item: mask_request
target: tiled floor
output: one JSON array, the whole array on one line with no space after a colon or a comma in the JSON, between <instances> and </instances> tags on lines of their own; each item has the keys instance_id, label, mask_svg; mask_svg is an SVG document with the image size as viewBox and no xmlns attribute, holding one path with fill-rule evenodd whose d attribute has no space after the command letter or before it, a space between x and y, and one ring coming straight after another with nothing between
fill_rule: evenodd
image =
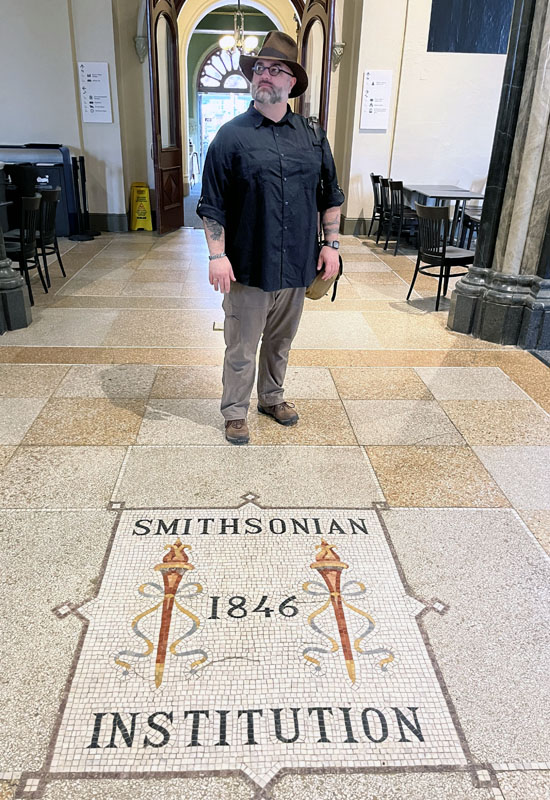
<instances>
[{"instance_id":1,"label":"tiled floor","mask_svg":"<svg viewBox=\"0 0 550 800\"><path fill-rule=\"evenodd\" d=\"M0 337L0 531L2 538L2 620L6 635L2 655L0 762L0 799L16 797L247 800L294 800L342 797L385 800L541 800L550 798L550 669L550 371L529 353L472 339L446 329L447 310L433 312L435 281L422 277L409 304L405 300L413 264L405 253L394 258L365 238L341 237L346 272L336 300L308 301L290 359L285 392L301 414L298 426L287 429L256 413L254 393L249 418L251 445L239 449L225 443L219 408L223 346L221 298L209 288L203 232L186 229L159 239L148 233L104 235L89 243L62 242L67 281L52 263L52 290L45 296L37 286L32 326Z\"/></svg>"}]
</instances>

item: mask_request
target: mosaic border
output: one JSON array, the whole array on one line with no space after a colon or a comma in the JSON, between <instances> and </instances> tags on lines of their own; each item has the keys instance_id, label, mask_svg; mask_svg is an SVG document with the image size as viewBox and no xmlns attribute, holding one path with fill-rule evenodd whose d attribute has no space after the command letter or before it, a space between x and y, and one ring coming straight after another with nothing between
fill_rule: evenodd
<instances>
[{"instance_id":1,"label":"mosaic border","mask_svg":"<svg viewBox=\"0 0 550 800\"><path fill-rule=\"evenodd\" d=\"M324 768L281 768L262 789L245 770L173 771L149 773L137 772L97 772L59 773L50 771L59 732L90 622L78 610L99 595L122 515L126 511L143 511L151 507L128 506L122 501L110 501L105 509L115 513L110 536L100 568L94 593L77 603L68 600L51 610L61 620L72 614L82 622L82 629L77 643L48 745L43 766L39 771L22 771L13 797L35 799L42 798L48 783L57 780L66 781L104 779L165 780L179 778L196 778L201 774L210 777L237 777L242 779L254 790L251 800L270 800L272 788L284 777L290 775L301 775L404 774L424 773L445 774L459 773L469 774L474 788L500 788L495 768L490 764L476 762L471 752L463 729L424 626L424 618L431 611L444 615L449 607L436 597L428 601L411 590L393 544L381 511L392 511L385 502L375 502L361 510L375 512L406 593L425 607L415 618L425 647L447 707L466 761L466 765L392 767ZM247 491L234 508L238 509L251 502L263 511L277 510L272 506L264 506L259 503L259 496ZM162 511L179 510L177 506L159 506ZM334 510L342 511L357 510L357 507L344 506ZM290 511L303 510L303 506L289 506L284 509ZM205 506L187 507L193 511L204 511Z\"/></svg>"}]
</instances>

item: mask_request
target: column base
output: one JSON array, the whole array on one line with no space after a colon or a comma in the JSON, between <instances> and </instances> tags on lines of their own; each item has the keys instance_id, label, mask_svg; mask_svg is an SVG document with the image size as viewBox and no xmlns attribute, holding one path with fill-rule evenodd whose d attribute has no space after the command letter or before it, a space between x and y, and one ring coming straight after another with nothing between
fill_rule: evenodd
<instances>
[{"instance_id":1,"label":"column base","mask_svg":"<svg viewBox=\"0 0 550 800\"><path fill-rule=\"evenodd\" d=\"M447 327L454 331L469 334L476 338L504 345L516 345L525 349L545 348L540 342L545 341L550 334L550 293L543 284L550 284L533 275L506 275L489 270L472 267L468 275L459 281L452 295Z\"/></svg>"},{"instance_id":2,"label":"column base","mask_svg":"<svg viewBox=\"0 0 550 800\"><path fill-rule=\"evenodd\" d=\"M522 348L533 350L550 350L550 280L544 280L536 277L533 282L533 286L525 307L518 344Z\"/></svg>"},{"instance_id":3,"label":"column base","mask_svg":"<svg viewBox=\"0 0 550 800\"><path fill-rule=\"evenodd\" d=\"M27 327L32 323L32 315L30 303L25 285L11 289L4 289L0 290L0 303L6 324L8 330L15 330Z\"/></svg>"}]
</instances>

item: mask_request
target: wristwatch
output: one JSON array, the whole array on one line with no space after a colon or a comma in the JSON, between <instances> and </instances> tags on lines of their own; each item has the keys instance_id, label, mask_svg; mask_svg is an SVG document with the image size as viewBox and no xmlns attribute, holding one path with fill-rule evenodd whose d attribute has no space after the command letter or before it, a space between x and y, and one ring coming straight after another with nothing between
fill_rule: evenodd
<instances>
[{"instance_id":1,"label":"wristwatch","mask_svg":"<svg viewBox=\"0 0 550 800\"><path fill-rule=\"evenodd\" d=\"M333 249L338 250L340 245L339 241L335 240L330 242L326 240L323 240L321 244L323 245L321 246L327 246L332 248Z\"/></svg>"}]
</instances>

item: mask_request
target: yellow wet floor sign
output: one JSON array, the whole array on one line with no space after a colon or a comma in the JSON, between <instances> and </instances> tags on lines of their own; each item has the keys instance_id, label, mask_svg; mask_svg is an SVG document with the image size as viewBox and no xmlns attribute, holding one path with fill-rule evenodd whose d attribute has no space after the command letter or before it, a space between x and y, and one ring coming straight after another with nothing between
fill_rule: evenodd
<instances>
[{"instance_id":1,"label":"yellow wet floor sign","mask_svg":"<svg viewBox=\"0 0 550 800\"><path fill-rule=\"evenodd\" d=\"M138 182L134 182L131 186L131 206L130 204L131 215L130 230L136 230L140 229L152 231L152 225L150 201L149 189L146 183Z\"/></svg>"}]
</instances>

